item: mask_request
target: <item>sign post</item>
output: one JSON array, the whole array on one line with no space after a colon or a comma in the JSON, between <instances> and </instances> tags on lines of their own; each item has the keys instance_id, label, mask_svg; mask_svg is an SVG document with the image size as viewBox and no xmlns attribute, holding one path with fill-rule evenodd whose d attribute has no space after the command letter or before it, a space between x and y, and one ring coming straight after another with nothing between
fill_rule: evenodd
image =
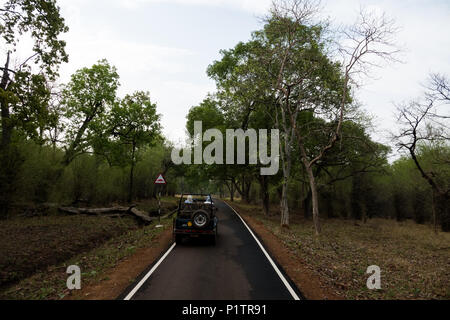
<instances>
[{"instance_id":1,"label":"sign post","mask_svg":"<svg viewBox=\"0 0 450 320\"><path fill-rule=\"evenodd\" d=\"M156 185L154 186L159 186L158 195L158 211L159 225L156 226L156 228L160 228L162 227L161 222L161 186L166 185L167 183L163 175L164 174L159 174L157 178L154 183Z\"/></svg>"}]
</instances>

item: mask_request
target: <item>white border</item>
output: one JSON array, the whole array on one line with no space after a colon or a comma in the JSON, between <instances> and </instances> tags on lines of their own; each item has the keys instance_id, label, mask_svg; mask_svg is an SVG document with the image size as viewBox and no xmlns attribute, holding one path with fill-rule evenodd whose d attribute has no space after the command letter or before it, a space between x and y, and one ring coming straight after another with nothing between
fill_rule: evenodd
<instances>
[{"instance_id":1,"label":"white border","mask_svg":"<svg viewBox=\"0 0 450 320\"><path fill-rule=\"evenodd\" d=\"M222 201L223 202L230 208L232 209L235 214L239 217L242 222L246 227L255 240L274 269L287 289L294 299L295 300L300 300L300 298L295 292L291 286L272 259L265 249L261 243L247 224L237 211L226 202Z\"/></svg>"},{"instance_id":2,"label":"white border","mask_svg":"<svg viewBox=\"0 0 450 320\"><path fill-rule=\"evenodd\" d=\"M158 267L176 246L175 242L166 252L161 258L151 269L141 280L136 286L124 299L125 300L130 300L136 293Z\"/></svg>"}]
</instances>

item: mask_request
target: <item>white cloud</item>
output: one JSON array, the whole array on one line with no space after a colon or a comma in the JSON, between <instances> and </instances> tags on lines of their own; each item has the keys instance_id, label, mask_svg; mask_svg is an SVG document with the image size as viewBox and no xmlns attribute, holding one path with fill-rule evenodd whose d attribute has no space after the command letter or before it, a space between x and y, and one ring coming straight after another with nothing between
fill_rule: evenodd
<instances>
[{"instance_id":1,"label":"white cloud","mask_svg":"<svg viewBox=\"0 0 450 320\"><path fill-rule=\"evenodd\" d=\"M76 69L93 64L100 59L105 58L111 63L123 71L129 73L156 73L173 74L181 72L187 68L183 62L186 57L193 54L190 50L166 47L151 44L122 41L114 39L106 34L99 34L92 37L84 37L81 39L73 39L68 41L68 51L70 55L71 62L67 67L74 71Z\"/></svg>"},{"instance_id":2,"label":"white cloud","mask_svg":"<svg viewBox=\"0 0 450 320\"><path fill-rule=\"evenodd\" d=\"M390 132L395 131L398 125L396 121L394 103L398 103L412 99L422 95L424 90L421 85L425 82L430 72L438 72L445 73L450 76L450 38L445 35L449 27L450 3L443 1L430 1L418 0L406 1L340 0L327 0L325 9L326 14L332 17L335 24L352 24L356 18L361 5L369 9L373 9L377 12L384 12L389 16L395 19L401 30L397 37L399 45L405 49L401 56L405 64L387 65L380 69L373 69L372 74L376 79L368 79L363 87L358 91L357 95L364 105L366 110L376 117L376 128L373 137L377 140L384 143L390 143Z\"/></svg>"},{"instance_id":3,"label":"white cloud","mask_svg":"<svg viewBox=\"0 0 450 320\"><path fill-rule=\"evenodd\" d=\"M244 10L253 13L257 14L261 14L266 13L271 4L271 0L115 0L116 4L125 8L131 9L135 9L145 4L153 4L157 3L172 4L185 5L202 6L223 7L227 7Z\"/></svg>"},{"instance_id":4,"label":"white cloud","mask_svg":"<svg viewBox=\"0 0 450 320\"><path fill-rule=\"evenodd\" d=\"M184 137L185 117L190 107L200 102L207 92L214 89L214 85L204 85L191 82L174 81L170 79L176 79L184 72L189 72L189 58L195 54L188 50L154 45L150 44L113 40L113 37L103 34L99 34L88 38L82 37L69 41L68 50L71 62L62 68L62 80L66 82L71 74L80 68L91 65L102 58L107 58L110 63L117 67L120 78L121 86L118 93L122 96L137 90L150 91L152 100L158 104L158 112L163 115L162 124L167 137L175 140L179 137Z\"/></svg>"},{"instance_id":5,"label":"white cloud","mask_svg":"<svg viewBox=\"0 0 450 320\"><path fill-rule=\"evenodd\" d=\"M211 82L203 84L198 84L190 82L176 81L167 81L157 84L155 83L152 87L152 96L156 99L158 106L158 112L163 115L162 122L164 129L164 133L166 137L173 141L177 141L185 136L186 121L186 117L191 107L197 105L205 98L207 93L215 91L215 84Z\"/></svg>"}]
</instances>

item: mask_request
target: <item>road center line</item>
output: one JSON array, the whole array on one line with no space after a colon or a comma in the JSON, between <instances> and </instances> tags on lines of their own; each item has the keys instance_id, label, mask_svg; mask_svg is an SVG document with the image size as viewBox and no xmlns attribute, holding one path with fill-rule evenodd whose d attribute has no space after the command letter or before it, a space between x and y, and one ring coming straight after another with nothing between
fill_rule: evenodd
<instances>
[{"instance_id":1,"label":"road center line","mask_svg":"<svg viewBox=\"0 0 450 320\"><path fill-rule=\"evenodd\" d=\"M125 300L130 300L154 272L158 267L176 246L176 243L174 243L161 258L151 269L141 280L134 288L124 299Z\"/></svg>"},{"instance_id":2,"label":"road center line","mask_svg":"<svg viewBox=\"0 0 450 320\"><path fill-rule=\"evenodd\" d=\"M276 272L287 289L291 295L294 299L295 300L300 300L300 298L296 293L282 273L277 266L264 247L244 220L234 208L230 206L227 202L223 201L222 202L224 203L237 215L248 230L253 237Z\"/></svg>"}]
</instances>

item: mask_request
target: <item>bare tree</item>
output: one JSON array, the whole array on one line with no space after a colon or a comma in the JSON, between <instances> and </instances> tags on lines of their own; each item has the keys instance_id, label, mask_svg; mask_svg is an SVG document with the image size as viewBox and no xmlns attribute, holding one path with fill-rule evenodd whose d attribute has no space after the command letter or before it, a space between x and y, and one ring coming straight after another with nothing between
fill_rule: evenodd
<instances>
[{"instance_id":1,"label":"bare tree","mask_svg":"<svg viewBox=\"0 0 450 320\"><path fill-rule=\"evenodd\" d=\"M439 104L441 103L446 104L450 103L450 84L448 79L446 76L436 73L432 73L429 78L429 85L425 87L427 90L426 95L427 99L434 102ZM441 114L440 117L449 119L448 115Z\"/></svg>"},{"instance_id":2,"label":"bare tree","mask_svg":"<svg viewBox=\"0 0 450 320\"><path fill-rule=\"evenodd\" d=\"M438 220L441 219L443 231L449 231L450 227L448 207L450 196L450 187L445 183L440 183L436 172L426 170L418 154L419 148L426 145L432 145L438 148L444 147L448 148L450 139L449 133L450 125L450 114L449 110L450 98L450 88L448 80L444 75L432 74L429 80L429 84L424 98L397 106L398 114L398 121L402 126L398 135L394 137L400 150L405 150L410 156L421 175L427 182L431 186L433 194L433 220L436 233ZM450 163L449 153L444 153L443 157L436 157L435 164L448 167Z\"/></svg>"},{"instance_id":3,"label":"bare tree","mask_svg":"<svg viewBox=\"0 0 450 320\"><path fill-rule=\"evenodd\" d=\"M275 111L275 121L276 125L282 132L283 143L281 149L281 162L283 173L281 201L281 226L289 226L288 190L291 177L293 147L295 143L295 129L292 125L291 120L297 117L298 113L289 117L291 112L290 108L291 92L292 87L300 83L300 79L290 80L295 82L289 84L289 80L285 78L285 73L288 67L297 40L295 36L298 26L310 24L320 10L320 0L280 0L278 1L273 1L269 16L265 20L268 24L275 19L279 22L277 31L285 41L283 41L273 49L270 59L274 58L278 59L279 67L276 71L276 74L272 74L277 81L273 88L278 92L277 101L281 108L280 115ZM270 64L272 61L265 61L265 64ZM308 77L305 74L304 78Z\"/></svg>"},{"instance_id":4,"label":"bare tree","mask_svg":"<svg viewBox=\"0 0 450 320\"><path fill-rule=\"evenodd\" d=\"M346 116L349 100L349 84L357 82L356 76L368 76L371 67L381 66L381 62L398 61L395 55L401 51L396 43L395 36L399 30L396 26L394 20L390 19L384 14L379 15L361 8L358 20L355 24L347 28L343 32L342 44L339 50L343 56L344 76L342 95L340 105L336 113L325 109L321 110L316 101L308 101L304 99L291 99L291 95L305 84L308 74L288 79L284 78L297 40L295 34L298 26L310 24L320 9L320 1L296 0L289 1L285 0L273 3L271 13L273 18L278 20L285 33L285 42L281 45L282 49L278 54L281 60L276 88L281 93L279 98L281 102L281 119L277 118L277 122L284 130L284 149L282 154L284 177L282 203L282 223L288 222L287 201L285 190L289 181L291 158L291 147L295 137L300 152L301 160L306 170L312 195L313 217L316 235L320 234L321 228L319 217L319 204L316 178L313 169L335 145L341 138L342 127ZM318 152L310 152L306 146L305 141L306 137L297 124L300 113L306 110L316 112L318 116L329 120L330 125L326 128L329 133L329 142L320 147Z\"/></svg>"}]
</instances>

